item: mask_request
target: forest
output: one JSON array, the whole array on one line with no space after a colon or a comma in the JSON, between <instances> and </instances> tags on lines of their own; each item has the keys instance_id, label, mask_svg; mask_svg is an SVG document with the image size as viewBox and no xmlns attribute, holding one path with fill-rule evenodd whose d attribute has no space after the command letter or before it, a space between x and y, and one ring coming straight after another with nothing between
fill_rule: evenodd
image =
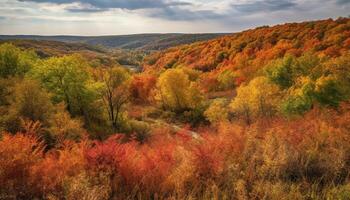
<instances>
[{"instance_id":1,"label":"forest","mask_svg":"<svg viewBox=\"0 0 350 200\"><path fill-rule=\"evenodd\" d=\"M52 200L69 199L77 200L144 199L192 200L196 199L239 200L259 199L274 200L295 200L299 199L316 200L350 200L350 18L339 18L261 27L208 40L172 47L159 51L146 52L138 50L109 49L61 42L16 40L1 41L0 48L0 199L48 199ZM141 66L141 70L128 69L129 65Z\"/></svg>"}]
</instances>

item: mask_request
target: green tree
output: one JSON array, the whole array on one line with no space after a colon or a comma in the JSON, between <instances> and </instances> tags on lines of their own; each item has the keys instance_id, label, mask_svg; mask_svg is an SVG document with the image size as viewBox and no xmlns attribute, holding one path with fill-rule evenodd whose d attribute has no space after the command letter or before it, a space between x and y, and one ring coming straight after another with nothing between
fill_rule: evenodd
<instances>
[{"instance_id":1,"label":"green tree","mask_svg":"<svg viewBox=\"0 0 350 200\"><path fill-rule=\"evenodd\" d=\"M39 79L48 90L54 94L53 99L54 103L65 102L67 109L73 116L80 115L84 115L85 109L90 104L97 98L97 94L95 86L90 74L88 70L88 64L81 56L77 55L71 55L69 56L59 57L61 58L55 57L51 58L42 62L34 69L32 73L35 78Z\"/></svg>"},{"instance_id":2,"label":"green tree","mask_svg":"<svg viewBox=\"0 0 350 200\"><path fill-rule=\"evenodd\" d=\"M23 75L30 70L37 60L38 58L34 51L23 51L11 44L7 43L0 45L0 77L3 78L7 78L11 76L19 75Z\"/></svg>"},{"instance_id":3,"label":"green tree","mask_svg":"<svg viewBox=\"0 0 350 200\"><path fill-rule=\"evenodd\" d=\"M311 108L312 108L313 103L315 94L314 92L315 88L315 84L313 80L308 77L301 77L296 81L296 85L289 89L284 101L283 101L281 105L282 113L283 113L287 116L299 115L304 113L310 109Z\"/></svg>"},{"instance_id":4,"label":"green tree","mask_svg":"<svg viewBox=\"0 0 350 200\"><path fill-rule=\"evenodd\" d=\"M92 134L96 132L102 132L102 130L105 125L105 120L103 116L102 101L99 97L99 90L101 85L93 80L92 73L88 63L79 55L68 55L70 56L55 57L42 61L31 71L31 75L35 78L41 81L44 87L53 94L52 100L55 104L64 102L69 113L74 117L82 117L84 121L84 125L89 131Z\"/></svg>"},{"instance_id":5,"label":"green tree","mask_svg":"<svg viewBox=\"0 0 350 200\"><path fill-rule=\"evenodd\" d=\"M293 84L293 66L295 63L295 58L291 56L287 56L282 59L279 59L274 61L267 66L265 70L266 75L270 81L281 87L279 88L285 89L291 87Z\"/></svg>"},{"instance_id":6,"label":"green tree","mask_svg":"<svg viewBox=\"0 0 350 200\"><path fill-rule=\"evenodd\" d=\"M317 79L315 87L315 96L318 102L324 105L329 105L334 107L338 107L339 103L344 100L348 98L344 90L344 89L349 86L342 85L341 81L335 77L331 75L327 76L323 76L318 79Z\"/></svg>"}]
</instances>

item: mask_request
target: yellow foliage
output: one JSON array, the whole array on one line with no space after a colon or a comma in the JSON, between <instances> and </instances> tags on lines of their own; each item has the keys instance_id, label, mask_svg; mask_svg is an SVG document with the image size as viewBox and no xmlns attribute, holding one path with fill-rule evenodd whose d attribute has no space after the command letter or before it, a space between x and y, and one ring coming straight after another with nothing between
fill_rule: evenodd
<instances>
[{"instance_id":1,"label":"yellow foliage","mask_svg":"<svg viewBox=\"0 0 350 200\"><path fill-rule=\"evenodd\" d=\"M165 108L175 111L183 111L188 109L192 109L196 107L200 104L201 100L201 96L194 82L191 82L188 75L181 69L169 69L160 75L157 85L158 89L157 99L160 100Z\"/></svg>"},{"instance_id":2,"label":"yellow foliage","mask_svg":"<svg viewBox=\"0 0 350 200\"><path fill-rule=\"evenodd\" d=\"M244 85L240 86L237 90L237 95L231 103L230 106L235 113L240 115L244 115L245 120L249 124L253 117L259 116L271 116L275 110L277 106L276 106L279 99L280 93L279 87L273 84L269 83L266 77L257 77L251 81L248 85Z\"/></svg>"}]
</instances>

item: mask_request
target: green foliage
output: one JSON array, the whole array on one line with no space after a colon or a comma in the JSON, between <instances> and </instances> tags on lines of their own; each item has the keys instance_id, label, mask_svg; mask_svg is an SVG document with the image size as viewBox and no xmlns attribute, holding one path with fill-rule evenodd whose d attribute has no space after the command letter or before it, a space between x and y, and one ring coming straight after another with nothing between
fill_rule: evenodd
<instances>
[{"instance_id":1,"label":"green foliage","mask_svg":"<svg viewBox=\"0 0 350 200\"><path fill-rule=\"evenodd\" d=\"M328 106L338 107L340 102L346 99L347 99L347 95L345 94L343 89L348 86L346 86L342 85L340 81L338 80L333 76L323 76L316 80L315 95L315 96L318 102L324 105L330 105Z\"/></svg>"},{"instance_id":2,"label":"green foliage","mask_svg":"<svg viewBox=\"0 0 350 200\"><path fill-rule=\"evenodd\" d=\"M0 46L0 77L3 78L7 78L11 76L22 75L23 75L31 69L37 60L38 59L36 54L32 51L23 51L11 44L5 43Z\"/></svg>"},{"instance_id":3,"label":"green foliage","mask_svg":"<svg viewBox=\"0 0 350 200\"><path fill-rule=\"evenodd\" d=\"M278 85L279 86L283 89L290 88L293 84L293 65L295 62L295 58L291 56L287 56L282 59L276 60L271 63L266 69L266 75L270 81Z\"/></svg>"},{"instance_id":4,"label":"green foliage","mask_svg":"<svg viewBox=\"0 0 350 200\"><path fill-rule=\"evenodd\" d=\"M94 95L90 95L92 91L89 91L87 86L89 79L89 75L87 71L87 64L81 57L77 55L71 56L65 56L60 58L56 57L51 58L40 63L32 72L34 77L41 81L46 88L54 94L53 99L56 104L63 101L67 104L67 108L70 113L74 115L80 112L81 103L89 99Z\"/></svg>"},{"instance_id":5,"label":"green foliage","mask_svg":"<svg viewBox=\"0 0 350 200\"><path fill-rule=\"evenodd\" d=\"M189 123L193 126L197 126L201 124L206 122L206 119L204 113L207 107L206 106L202 104L190 110L186 111L182 114L183 119L185 123Z\"/></svg>"},{"instance_id":6,"label":"green foliage","mask_svg":"<svg viewBox=\"0 0 350 200\"><path fill-rule=\"evenodd\" d=\"M99 127L104 125L103 112L101 108L101 101L99 100L98 91L101 85L92 80L91 69L88 64L81 56L74 54L74 55L59 57L52 57L39 63L31 72L31 76L39 80L45 88L53 94L52 98L54 103L59 103L64 102L68 111L73 117L82 116L83 118L85 127L92 131L98 131Z\"/></svg>"},{"instance_id":7,"label":"green foliage","mask_svg":"<svg viewBox=\"0 0 350 200\"><path fill-rule=\"evenodd\" d=\"M310 109L312 107L314 99L314 91L315 85L313 81L310 78L306 77L300 77L296 85L292 88L289 91L281 105L282 112L287 116L295 115L299 115L304 113Z\"/></svg>"}]
</instances>

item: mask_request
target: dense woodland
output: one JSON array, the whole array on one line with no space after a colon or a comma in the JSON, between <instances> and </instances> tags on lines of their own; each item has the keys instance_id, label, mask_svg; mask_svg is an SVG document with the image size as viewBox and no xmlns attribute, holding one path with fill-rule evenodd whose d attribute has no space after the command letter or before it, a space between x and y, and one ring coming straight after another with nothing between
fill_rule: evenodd
<instances>
[{"instance_id":1,"label":"dense woodland","mask_svg":"<svg viewBox=\"0 0 350 200\"><path fill-rule=\"evenodd\" d=\"M207 41L184 45L149 54L140 51L108 50L77 49L42 55L38 54L39 45L49 52L59 46L36 43L36 47L26 48L23 41L2 43L0 50L0 199L222 199L294 199L335 199L346 200L350 198L350 18L339 19L287 24L270 27L261 27ZM141 72L130 70L122 65L140 65L144 68Z\"/></svg>"}]
</instances>

